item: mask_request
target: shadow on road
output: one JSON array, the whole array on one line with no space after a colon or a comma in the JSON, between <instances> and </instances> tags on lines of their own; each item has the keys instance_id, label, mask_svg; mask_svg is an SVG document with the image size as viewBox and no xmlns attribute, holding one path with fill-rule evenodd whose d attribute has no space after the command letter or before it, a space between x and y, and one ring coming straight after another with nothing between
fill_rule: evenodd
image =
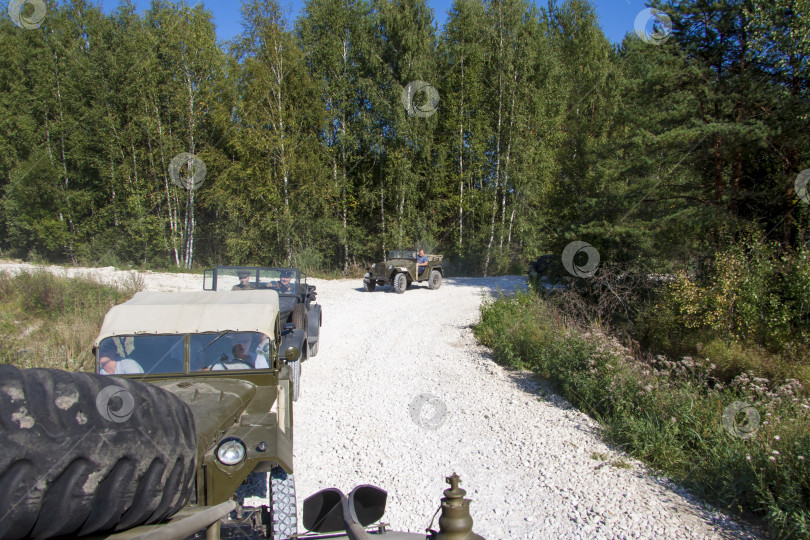
<instances>
[{"instance_id":1,"label":"shadow on road","mask_svg":"<svg viewBox=\"0 0 810 540\"><path fill-rule=\"evenodd\" d=\"M490 294L496 295L500 293L505 296L509 296L514 294L516 290L523 291L528 289L528 284L525 276L497 276L493 277L448 277L444 279L444 283L450 285L460 287L472 287L481 288L485 290Z\"/></svg>"}]
</instances>

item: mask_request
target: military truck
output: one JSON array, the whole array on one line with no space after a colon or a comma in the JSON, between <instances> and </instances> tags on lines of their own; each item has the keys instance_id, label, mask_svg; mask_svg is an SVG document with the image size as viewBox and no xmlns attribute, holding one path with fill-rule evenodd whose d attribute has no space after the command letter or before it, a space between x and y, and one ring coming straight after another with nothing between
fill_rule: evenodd
<instances>
[{"instance_id":1,"label":"military truck","mask_svg":"<svg viewBox=\"0 0 810 540\"><path fill-rule=\"evenodd\" d=\"M94 345L95 373L70 373L53 369L22 369L0 364L0 436L4 442L0 458L0 506L5 514L0 521L0 538L76 536L131 529L133 538L176 514L165 537L185 538L204 528L212 539L229 530L238 534L258 534L279 540L297 533L293 471L293 411L291 363L301 354L294 346L280 351L281 333L278 295L274 291L142 292L108 311ZM241 493L245 480L256 487L255 493Z\"/></svg>"},{"instance_id":2,"label":"military truck","mask_svg":"<svg viewBox=\"0 0 810 540\"><path fill-rule=\"evenodd\" d=\"M401 295L414 282L420 282L427 281L430 289L439 289L443 278L442 255L428 254L428 264L421 272L417 274L417 250L403 250L399 249L390 251L386 260L372 264L364 276L363 285L365 291L370 292L374 291L377 286L391 285L393 291Z\"/></svg>"},{"instance_id":3,"label":"military truck","mask_svg":"<svg viewBox=\"0 0 810 540\"><path fill-rule=\"evenodd\" d=\"M259 267L255 266L218 266L204 271L203 289L211 291L224 290L275 290L279 296L279 304L282 328L291 323L296 329L303 330L307 346L290 340L295 336L284 333L283 338L283 345L294 345L302 351L301 362L318 354L319 344L319 333L322 322L322 306L317 303L316 286L306 284L306 275L296 268Z\"/></svg>"}]
</instances>

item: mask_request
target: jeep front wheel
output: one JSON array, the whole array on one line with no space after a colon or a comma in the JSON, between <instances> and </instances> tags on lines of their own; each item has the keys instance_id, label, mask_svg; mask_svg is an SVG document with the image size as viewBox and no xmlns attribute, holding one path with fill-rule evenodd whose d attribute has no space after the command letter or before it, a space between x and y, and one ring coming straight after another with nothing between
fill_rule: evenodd
<instances>
[{"instance_id":1,"label":"jeep front wheel","mask_svg":"<svg viewBox=\"0 0 810 540\"><path fill-rule=\"evenodd\" d=\"M365 292L372 292L375 290L376 286L376 282L372 280L373 281L364 280L363 284Z\"/></svg>"},{"instance_id":2,"label":"jeep front wheel","mask_svg":"<svg viewBox=\"0 0 810 540\"><path fill-rule=\"evenodd\" d=\"M396 293L400 294L404 293L408 286L406 273L398 273L395 277L393 283L393 289Z\"/></svg>"},{"instance_id":3,"label":"jeep front wheel","mask_svg":"<svg viewBox=\"0 0 810 540\"><path fill-rule=\"evenodd\" d=\"M293 401L297 401L299 396L300 381L301 367L301 358L296 360L288 363L291 372L290 377L291 377L292 397Z\"/></svg>"},{"instance_id":4,"label":"jeep front wheel","mask_svg":"<svg viewBox=\"0 0 810 540\"><path fill-rule=\"evenodd\" d=\"M287 473L280 467L274 467L270 473L271 519L271 530L267 536L273 540L285 540L297 534L296 497L293 475Z\"/></svg>"},{"instance_id":5,"label":"jeep front wheel","mask_svg":"<svg viewBox=\"0 0 810 540\"><path fill-rule=\"evenodd\" d=\"M0 520L0 538L24 538L73 537L160 522L173 515L188 503L194 487L196 460L196 440L193 416L187 405L174 395L156 386L120 378L88 373L74 373L53 369L21 369L8 365L0 365L0 438L4 442L0 456L0 507L6 515Z\"/></svg>"},{"instance_id":6,"label":"jeep front wheel","mask_svg":"<svg viewBox=\"0 0 810 540\"><path fill-rule=\"evenodd\" d=\"M296 303L293 309L292 317L292 321L296 328L302 330L308 335L308 319L305 305L301 303Z\"/></svg>"},{"instance_id":7,"label":"jeep front wheel","mask_svg":"<svg viewBox=\"0 0 810 540\"><path fill-rule=\"evenodd\" d=\"M434 290L440 288L442 280L442 274L436 270L431 271L428 284L430 289Z\"/></svg>"}]
</instances>

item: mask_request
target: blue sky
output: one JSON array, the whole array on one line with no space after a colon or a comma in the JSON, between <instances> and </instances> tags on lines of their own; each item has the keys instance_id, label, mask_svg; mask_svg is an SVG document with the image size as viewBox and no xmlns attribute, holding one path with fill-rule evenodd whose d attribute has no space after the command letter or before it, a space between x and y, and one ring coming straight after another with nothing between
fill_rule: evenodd
<instances>
[{"instance_id":1,"label":"blue sky","mask_svg":"<svg viewBox=\"0 0 810 540\"><path fill-rule=\"evenodd\" d=\"M601 27L610 41L614 43L619 43L627 31L632 31L635 18L638 13L645 8L645 0L594 0ZM234 0L209 0L202 2L213 14L219 40L228 40L241 31L239 2ZM448 10L452 4L452 0L428 0L428 4L432 7L437 24L441 27L446 19ZM290 20L294 20L303 6L303 0L279 0L280 4L288 14ZM103 10L108 13L116 8L119 4L118 0L101 0ZM149 6L149 0L135 0L135 4L142 10ZM547 0L539 0L538 6L547 6ZM192 0L188 0L190 4L197 4Z\"/></svg>"}]
</instances>

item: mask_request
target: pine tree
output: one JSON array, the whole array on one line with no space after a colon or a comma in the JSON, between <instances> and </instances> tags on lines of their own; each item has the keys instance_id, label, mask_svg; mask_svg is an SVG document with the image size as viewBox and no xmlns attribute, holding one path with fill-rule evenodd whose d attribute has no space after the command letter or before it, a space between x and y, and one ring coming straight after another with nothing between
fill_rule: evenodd
<instances>
[{"instance_id":1,"label":"pine tree","mask_svg":"<svg viewBox=\"0 0 810 540\"><path fill-rule=\"evenodd\" d=\"M334 258L344 270L348 269L351 254L350 243L361 234L354 222L358 194L355 188L356 184L362 184L357 179L366 169L361 144L362 130L367 109L367 92L373 80L367 69L373 31L370 22L370 6L363 0L311 0L306 3L304 16L298 21L298 36L305 52L310 73L321 85L320 92L325 113L323 123L320 127L322 143L330 169L331 181L331 192L328 197L333 208L333 216L339 220L337 229L331 231L339 248Z\"/></svg>"}]
</instances>

